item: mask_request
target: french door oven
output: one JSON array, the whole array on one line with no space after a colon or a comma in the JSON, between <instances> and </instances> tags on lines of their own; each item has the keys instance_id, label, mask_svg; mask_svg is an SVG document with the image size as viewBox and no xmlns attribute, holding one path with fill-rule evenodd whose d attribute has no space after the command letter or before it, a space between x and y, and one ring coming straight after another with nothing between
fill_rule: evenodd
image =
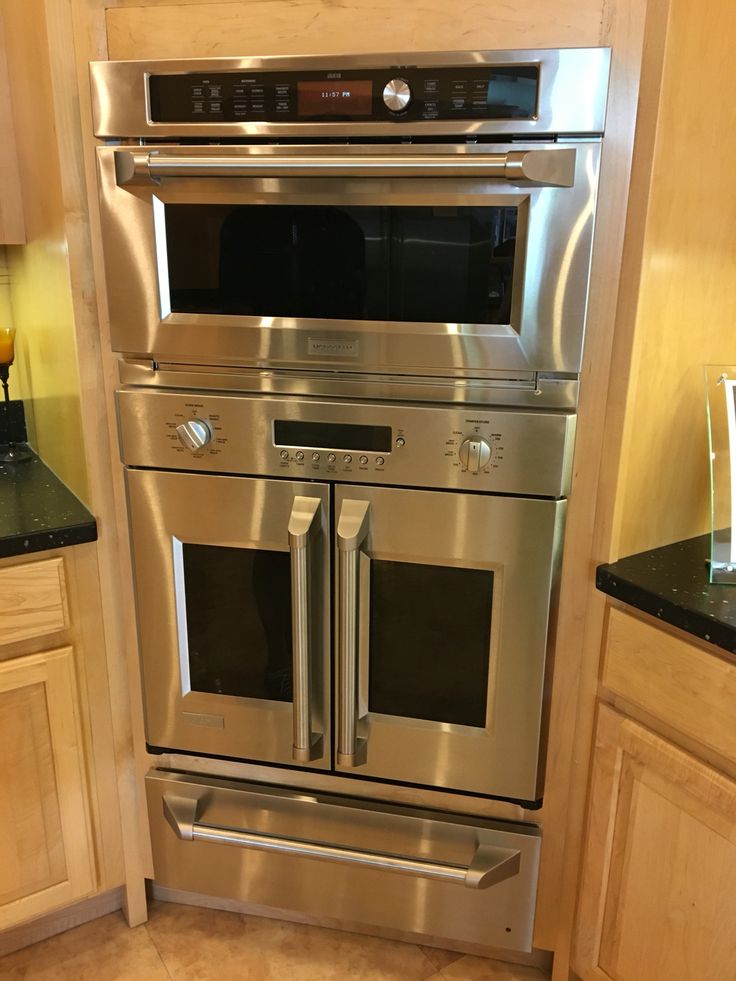
<instances>
[{"instance_id":1,"label":"french door oven","mask_svg":"<svg viewBox=\"0 0 736 981\"><path fill-rule=\"evenodd\" d=\"M148 740L150 748L346 773L396 782L532 801L540 794L540 736L549 607L565 505L561 500L167 471L128 469L126 473L131 517Z\"/></svg>"}]
</instances>

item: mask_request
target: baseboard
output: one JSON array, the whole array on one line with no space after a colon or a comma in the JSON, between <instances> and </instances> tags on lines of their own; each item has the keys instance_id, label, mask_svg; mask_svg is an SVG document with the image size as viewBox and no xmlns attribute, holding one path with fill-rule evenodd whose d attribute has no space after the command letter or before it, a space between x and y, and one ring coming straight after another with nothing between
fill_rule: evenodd
<instances>
[{"instance_id":1,"label":"baseboard","mask_svg":"<svg viewBox=\"0 0 736 981\"><path fill-rule=\"evenodd\" d=\"M116 888L84 900L31 921L0 932L0 957L1 957L120 909L123 904L123 888Z\"/></svg>"},{"instance_id":2,"label":"baseboard","mask_svg":"<svg viewBox=\"0 0 736 981\"><path fill-rule=\"evenodd\" d=\"M302 923L374 936L432 947L453 950L463 954L474 955L550 971L552 963L552 954L546 951L535 950L528 954L499 948L482 947L478 945L458 942L444 938L374 927L345 920L315 917L305 914L226 899L160 886L154 882L152 888L152 898L167 902L217 909L244 914Z\"/></svg>"}]
</instances>

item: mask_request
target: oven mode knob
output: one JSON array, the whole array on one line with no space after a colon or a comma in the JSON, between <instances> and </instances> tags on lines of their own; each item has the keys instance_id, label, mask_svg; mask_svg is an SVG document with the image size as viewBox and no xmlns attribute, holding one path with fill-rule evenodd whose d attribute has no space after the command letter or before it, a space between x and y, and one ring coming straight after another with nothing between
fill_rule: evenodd
<instances>
[{"instance_id":1,"label":"oven mode knob","mask_svg":"<svg viewBox=\"0 0 736 981\"><path fill-rule=\"evenodd\" d=\"M211 441L212 437L212 432L208 424L202 420L194 419L181 424L176 427L176 431L179 438L183 445L193 452L201 449Z\"/></svg>"},{"instance_id":2,"label":"oven mode knob","mask_svg":"<svg viewBox=\"0 0 736 981\"><path fill-rule=\"evenodd\" d=\"M491 456L491 448L487 441L481 438L471 439L464 440L459 449L459 457L464 469L474 473L478 473L489 463Z\"/></svg>"},{"instance_id":3,"label":"oven mode knob","mask_svg":"<svg viewBox=\"0 0 736 981\"><path fill-rule=\"evenodd\" d=\"M403 111L410 103L412 96L411 90L407 82L402 79L393 79L385 85L383 92L383 100L388 109L396 113Z\"/></svg>"}]
</instances>

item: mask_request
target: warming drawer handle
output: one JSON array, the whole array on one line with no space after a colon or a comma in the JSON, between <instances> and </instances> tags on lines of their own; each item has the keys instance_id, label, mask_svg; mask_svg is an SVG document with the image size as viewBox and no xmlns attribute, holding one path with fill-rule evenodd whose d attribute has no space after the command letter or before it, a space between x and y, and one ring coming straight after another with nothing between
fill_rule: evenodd
<instances>
[{"instance_id":1,"label":"warming drawer handle","mask_svg":"<svg viewBox=\"0 0 736 981\"><path fill-rule=\"evenodd\" d=\"M292 638L293 675L293 739L292 758L298 762L308 762L320 758L323 754L323 735L312 731L312 649L313 635L310 615L312 598L310 584L311 542L320 526L321 500L317 498L295 496L288 525L291 577Z\"/></svg>"},{"instance_id":2,"label":"warming drawer handle","mask_svg":"<svg viewBox=\"0 0 736 981\"><path fill-rule=\"evenodd\" d=\"M479 843L470 864L466 867L387 853L358 850L345 847L242 830L200 824L197 820L198 799L170 795L163 795L163 814L180 839L206 841L303 857L310 857L347 864L359 865L441 881L461 884L471 889L485 889L509 879L520 872L521 850Z\"/></svg>"},{"instance_id":3,"label":"warming drawer handle","mask_svg":"<svg viewBox=\"0 0 736 981\"><path fill-rule=\"evenodd\" d=\"M370 502L345 499L342 503L336 531L338 551L338 696L337 765L356 767L365 762L366 740L358 738L358 661L360 616L359 605L359 586L360 552L369 532Z\"/></svg>"},{"instance_id":4,"label":"warming drawer handle","mask_svg":"<svg viewBox=\"0 0 736 981\"><path fill-rule=\"evenodd\" d=\"M512 184L537 186L572 187L574 183L576 148L562 148L509 151L504 153L420 154L354 154L292 155L286 154L210 155L175 155L152 151L117 150L114 155L117 185L157 182L160 178L317 177L367 177L390 178L421 177L476 178L504 180Z\"/></svg>"}]
</instances>

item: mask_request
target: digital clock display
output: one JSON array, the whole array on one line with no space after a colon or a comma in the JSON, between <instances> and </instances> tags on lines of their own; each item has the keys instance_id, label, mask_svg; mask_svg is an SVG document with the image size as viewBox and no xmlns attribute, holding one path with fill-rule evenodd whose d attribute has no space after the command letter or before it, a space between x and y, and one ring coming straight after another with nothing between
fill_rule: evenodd
<instances>
[{"instance_id":1,"label":"digital clock display","mask_svg":"<svg viewBox=\"0 0 736 981\"><path fill-rule=\"evenodd\" d=\"M341 81L337 80L319 81L298 81L297 86L297 108L298 116L347 116L370 115L372 108L372 94L373 84L371 80L356 80L351 79Z\"/></svg>"}]
</instances>

